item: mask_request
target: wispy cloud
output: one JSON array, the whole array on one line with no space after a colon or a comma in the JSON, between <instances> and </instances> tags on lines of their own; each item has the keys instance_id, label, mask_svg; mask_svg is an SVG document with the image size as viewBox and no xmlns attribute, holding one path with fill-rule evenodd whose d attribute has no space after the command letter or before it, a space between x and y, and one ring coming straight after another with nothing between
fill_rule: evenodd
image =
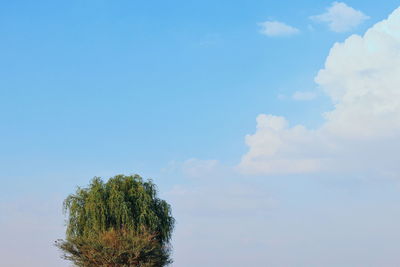
<instances>
[{"instance_id":1,"label":"wispy cloud","mask_svg":"<svg viewBox=\"0 0 400 267\"><path fill-rule=\"evenodd\" d=\"M297 91L292 95L292 99L296 100L297 101L307 101L312 100L316 97L316 93L311 91Z\"/></svg>"},{"instance_id":2,"label":"wispy cloud","mask_svg":"<svg viewBox=\"0 0 400 267\"><path fill-rule=\"evenodd\" d=\"M369 18L369 17L362 12L353 8L342 2L334 2L328 9L327 7L327 12L322 14L309 17L314 21L328 23L330 29L335 32L346 32L352 30Z\"/></svg>"},{"instance_id":3,"label":"wispy cloud","mask_svg":"<svg viewBox=\"0 0 400 267\"><path fill-rule=\"evenodd\" d=\"M265 21L257 24L261 27L260 33L264 35L272 37L285 36L289 36L297 34L301 33L300 32L300 30L296 28L279 21Z\"/></svg>"}]
</instances>

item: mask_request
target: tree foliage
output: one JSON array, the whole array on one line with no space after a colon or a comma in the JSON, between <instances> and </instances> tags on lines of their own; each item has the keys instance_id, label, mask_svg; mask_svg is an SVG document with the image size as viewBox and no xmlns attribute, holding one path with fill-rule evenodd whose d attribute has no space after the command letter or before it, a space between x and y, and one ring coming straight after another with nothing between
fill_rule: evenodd
<instances>
[{"instance_id":1,"label":"tree foliage","mask_svg":"<svg viewBox=\"0 0 400 267\"><path fill-rule=\"evenodd\" d=\"M158 198L156 187L151 181L145 181L138 175L129 176L117 175L104 183L101 178L95 177L87 188L78 188L75 193L68 196L64 202L64 211L67 215L67 222L66 241L60 240L55 244L65 253L64 258L72 261L78 266L88 267L93 266L132 266L155 267L164 266L170 263L169 256L169 243L174 224L174 220L171 214L171 209L168 203Z\"/></svg>"},{"instance_id":2,"label":"tree foliage","mask_svg":"<svg viewBox=\"0 0 400 267\"><path fill-rule=\"evenodd\" d=\"M164 245L158 241L156 235L145 232L137 232L132 230L124 229L116 230L113 229L103 232L96 236L84 237L75 237L67 241L60 240L56 241L56 245L65 252L62 258L72 261L76 266L83 267L126 267L130 266L153 267L161 267L171 263L169 247Z\"/></svg>"}]
</instances>

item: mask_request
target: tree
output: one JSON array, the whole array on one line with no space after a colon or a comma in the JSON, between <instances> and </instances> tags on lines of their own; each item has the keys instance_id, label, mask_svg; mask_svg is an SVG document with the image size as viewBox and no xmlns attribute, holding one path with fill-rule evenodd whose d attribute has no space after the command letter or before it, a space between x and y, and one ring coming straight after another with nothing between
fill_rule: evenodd
<instances>
[{"instance_id":1,"label":"tree","mask_svg":"<svg viewBox=\"0 0 400 267\"><path fill-rule=\"evenodd\" d=\"M145 181L138 175L130 176L118 175L111 178L105 183L100 178L95 177L87 188L78 188L75 193L68 196L64 202L64 211L67 215L67 223L66 240L58 240L55 245L63 251L63 258L72 261L76 266L85 267L100 266L115 267L119 266L128 267L132 266L151 267L162 267L171 263L170 254L170 240L174 225L174 219L171 214L171 209L168 203L158 198L156 188L152 181Z\"/></svg>"},{"instance_id":2,"label":"tree","mask_svg":"<svg viewBox=\"0 0 400 267\"><path fill-rule=\"evenodd\" d=\"M116 230L113 229L103 232L96 236L86 237L79 237L73 238L68 241L56 241L56 245L65 252L62 258L72 261L76 266L89 267L96 267L101 266L105 267L124 266L159 267L164 266L171 263L169 251L169 247L163 245L155 238L156 236L147 232L143 232L139 233L135 231L126 229Z\"/></svg>"}]
</instances>

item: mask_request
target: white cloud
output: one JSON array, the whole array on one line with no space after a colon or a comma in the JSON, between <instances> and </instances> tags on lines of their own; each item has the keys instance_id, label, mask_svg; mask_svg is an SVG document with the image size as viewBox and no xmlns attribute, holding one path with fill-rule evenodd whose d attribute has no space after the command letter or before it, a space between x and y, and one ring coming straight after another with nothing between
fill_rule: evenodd
<instances>
[{"instance_id":1,"label":"white cloud","mask_svg":"<svg viewBox=\"0 0 400 267\"><path fill-rule=\"evenodd\" d=\"M294 35L300 33L300 32L301 31L294 27L288 25L282 22L274 21L265 21L257 24L262 27L261 28L260 32L265 35L273 37L278 36L287 36Z\"/></svg>"},{"instance_id":2,"label":"white cloud","mask_svg":"<svg viewBox=\"0 0 400 267\"><path fill-rule=\"evenodd\" d=\"M316 93L315 92L307 91L296 91L292 96L293 99L297 101L305 101L312 100L316 97Z\"/></svg>"},{"instance_id":3,"label":"white cloud","mask_svg":"<svg viewBox=\"0 0 400 267\"><path fill-rule=\"evenodd\" d=\"M353 8L349 6L342 2L334 2L331 7L328 8L326 13L310 17L312 20L322 22L328 23L330 29L335 32L345 32L349 31L353 29L369 18L369 17L360 11Z\"/></svg>"},{"instance_id":4,"label":"white cloud","mask_svg":"<svg viewBox=\"0 0 400 267\"><path fill-rule=\"evenodd\" d=\"M250 149L243 157L239 167L244 171L250 173L304 173L328 170L342 171L347 170L361 171L365 173L375 171L382 175L396 176L400 170L396 161L400 135L400 7L390 15L388 19L378 23L368 30L364 36L353 35L344 42L335 44L331 50L325 64L325 68L319 71L315 81L332 100L334 104L334 109L323 114L325 121L319 128L312 130L300 125L290 127L286 119L282 117L270 115L259 115L257 119L257 129L255 134L246 136L246 142Z\"/></svg>"}]
</instances>

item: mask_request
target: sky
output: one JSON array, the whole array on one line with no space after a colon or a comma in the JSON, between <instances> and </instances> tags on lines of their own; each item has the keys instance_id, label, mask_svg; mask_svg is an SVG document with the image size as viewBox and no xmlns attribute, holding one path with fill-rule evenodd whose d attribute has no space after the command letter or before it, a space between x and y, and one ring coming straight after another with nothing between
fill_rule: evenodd
<instances>
[{"instance_id":1,"label":"sky","mask_svg":"<svg viewBox=\"0 0 400 267\"><path fill-rule=\"evenodd\" d=\"M177 222L172 243L174 251L174 267L266 266L271 267L399 267L400 181L398 162L400 126L400 12L398 1L269 1L209 1L150 1L104 0L36 1L16 0L3 2L0 9L0 242L0 257L5 267L64 267L68 266L52 243L63 236L65 230L62 200L79 186L86 186L95 175L106 179L117 174L137 174L152 179L158 186L160 196L171 204Z\"/></svg>"}]
</instances>

